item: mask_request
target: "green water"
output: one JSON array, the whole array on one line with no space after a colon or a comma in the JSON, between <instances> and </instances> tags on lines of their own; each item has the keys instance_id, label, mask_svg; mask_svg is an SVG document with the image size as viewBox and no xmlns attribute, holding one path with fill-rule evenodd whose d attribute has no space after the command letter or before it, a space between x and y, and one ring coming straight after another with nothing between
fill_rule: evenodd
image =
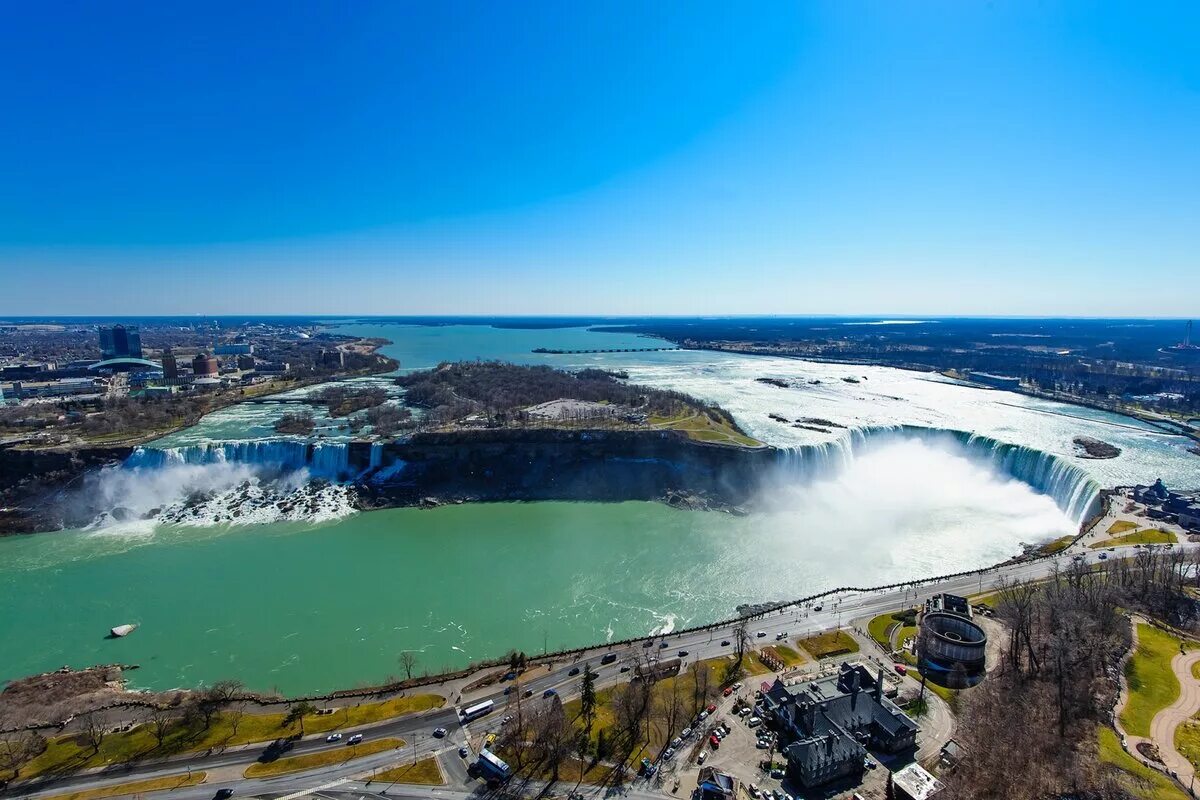
<instances>
[{"instance_id":1,"label":"green water","mask_svg":"<svg viewBox=\"0 0 1200 800\"><path fill-rule=\"evenodd\" d=\"M148 536L71 532L9 539L0 544L0 640L5 643L0 680L60 666L118 662L142 665L131 677L134 685L162 689L235 676L260 689L276 688L291 693L373 682L398 671L398 652L418 649L421 668L439 669L515 648L539 651L648 631L678 613L684 625L697 615L728 615L734 600L749 592L731 589L722 570L700 558L679 558L739 535L727 515L679 512L651 503L599 504L542 503L462 506L431 511L400 509L359 515L318 529L279 524L231 529L160 528ZM139 630L123 640L105 639L108 628L126 622L139 622Z\"/></svg>"}]
</instances>

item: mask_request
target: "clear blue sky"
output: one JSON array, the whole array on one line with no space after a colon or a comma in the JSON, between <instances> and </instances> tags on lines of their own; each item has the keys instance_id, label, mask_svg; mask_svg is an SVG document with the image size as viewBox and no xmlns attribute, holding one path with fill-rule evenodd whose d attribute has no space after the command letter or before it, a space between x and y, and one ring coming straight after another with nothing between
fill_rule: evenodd
<instances>
[{"instance_id":1,"label":"clear blue sky","mask_svg":"<svg viewBox=\"0 0 1200 800\"><path fill-rule=\"evenodd\" d=\"M813 313L1195 315L1200 296L1200 4L1193 2L786 2L739 14L737 3L594 3L240 2L227 3L14 3L0 27L0 313L496 313L630 314Z\"/></svg>"}]
</instances>

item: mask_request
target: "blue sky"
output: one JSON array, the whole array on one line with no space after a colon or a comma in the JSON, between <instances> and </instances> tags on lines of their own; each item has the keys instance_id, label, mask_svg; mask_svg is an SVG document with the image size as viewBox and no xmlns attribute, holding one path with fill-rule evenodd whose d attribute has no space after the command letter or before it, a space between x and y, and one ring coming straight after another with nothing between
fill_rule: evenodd
<instances>
[{"instance_id":1,"label":"blue sky","mask_svg":"<svg viewBox=\"0 0 1200 800\"><path fill-rule=\"evenodd\" d=\"M1196 313L1200 233L1200 5L1182 2L836 2L759 4L747 15L731 3L28 3L11 6L0 29L0 314L133 313L623 314L826 313L1188 316Z\"/></svg>"}]
</instances>

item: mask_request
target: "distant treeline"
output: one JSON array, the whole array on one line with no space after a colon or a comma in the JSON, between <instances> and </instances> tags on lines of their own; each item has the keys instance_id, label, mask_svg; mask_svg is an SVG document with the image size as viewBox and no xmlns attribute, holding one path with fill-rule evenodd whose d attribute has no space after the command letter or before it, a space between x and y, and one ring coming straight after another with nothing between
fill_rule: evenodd
<instances>
[{"instance_id":1,"label":"distant treeline","mask_svg":"<svg viewBox=\"0 0 1200 800\"><path fill-rule=\"evenodd\" d=\"M669 416L688 410L709 413L723 420L729 419L724 411L682 393L626 383L627 374L592 368L573 373L544 366L524 366L495 361L442 363L434 369L397 377L397 383L407 389L406 404L427 409L430 417L436 421L447 422L478 413L502 419L523 408L560 399L569 399L624 406L642 413Z\"/></svg>"}]
</instances>

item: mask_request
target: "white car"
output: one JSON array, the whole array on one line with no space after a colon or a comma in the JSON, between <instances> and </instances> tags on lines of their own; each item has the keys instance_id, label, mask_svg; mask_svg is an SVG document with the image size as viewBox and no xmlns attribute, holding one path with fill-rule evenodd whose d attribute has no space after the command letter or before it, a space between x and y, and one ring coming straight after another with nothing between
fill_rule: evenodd
<instances>
[{"instance_id":1,"label":"white car","mask_svg":"<svg viewBox=\"0 0 1200 800\"><path fill-rule=\"evenodd\" d=\"M702 750L697 758L696 762L698 765L702 765L706 759L709 752L708 750Z\"/></svg>"},{"instance_id":2,"label":"white car","mask_svg":"<svg viewBox=\"0 0 1200 800\"><path fill-rule=\"evenodd\" d=\"M740 682L739 682L732 684L732 688L734 691L738 691L744 685Z\"/></svg>"},{"instance_id":3,"label":"white car","mask_svg":"<svg viewBox=\"0 0 1200 800\"><path fill-rule=\"evenodd\" d=\"M692 733L692 728L688 727L681 732L681 738L685 739L689 737Z\"/></svg>"},{"instance_id":4,"label":"white car","mask_svg":"<svg viewBox=\"0 0 1200 800\"><path fill-rule=\"evenodd\" d=\"M335 742L341 740L344 736L340 733L332 733L326 738L326 742Z\"/></svg>"},{"instance_id":5,"label":"white car","mask_svg":"<svg viewBox=\"0 0 1200 800\"><path fill-rule=\"evenodd\" d=\"M682 742L682 737L675 737L671 742L671 748L675 748L679 747Z\"/></svg>"},{"instance_id":6,"label":"white car","mask_svg":"<svg viewBox=\"0 0 1200 800\"><path fill-rule=\"evenodd\" d=\"M747 721L748 726L752 728L756 727L762 724L762 719L756 716L751 716Z\"/></svg>"},{"instance_id":7,"label":"white car","mask_svg":"<svg viewBox=\"0 0 1200 800\"><path fill-rule=\"evenodd\" d=\"M663 757L664 760L668 760L672 758L675 753L675 749L672 747L668 747L666 751L664 752Z\"/></svg>"},{"instance_id":8,"label":"white car","mask_svg":"<svg viewBox=\"0 0 1200 800\"><path fill-rule=\"evenodd\" d=\"M355 734L349 738L347 742L349 745L353 745L359 743L364 739L363 734Z\"/></svg>"}]
</instances>

